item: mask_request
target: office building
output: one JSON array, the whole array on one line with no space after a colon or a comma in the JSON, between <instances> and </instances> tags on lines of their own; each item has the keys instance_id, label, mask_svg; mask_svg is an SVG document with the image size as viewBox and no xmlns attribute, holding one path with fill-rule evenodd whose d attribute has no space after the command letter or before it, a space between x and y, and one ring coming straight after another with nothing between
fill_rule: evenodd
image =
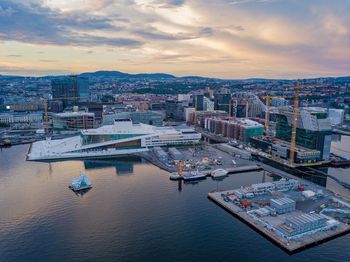
<instances>
[{"instance_id":1,"label":"office building","mask_svg":"<svg viewBox=\"0 0 350 262\"><path fill-rule=\"evenodd\" d=\"M79 111L80 112L70 112L53 114L52 117L53 129L56 130L73 130L90 129L94 128L95 118L95 117L94 113L91 113Z\"/></svg>"},{"instance_id":2,"label":"office building","mask_svg":"<svg viewBox=\"0 0 350 262\"><path fill-rule=\"evenodd\" d=\"M78 76L77 78L78 94L80 103L81 102L89 102L90 100L89 82L89 78L88 77Z\"/></svg>"},{"instance_id":3,"label":"office building","mask_svg":"<svg viewBox=\"0 0 350 262\"><path fill-rule=\"evenodd\" d=\"M208 97L204 97L203 100L203 110L206 111L213 111L214 109L214 102L210 99Z\"/></svg>"},{"instance_id":4,"label":"office building","mask_svg":"<svg viewBox=\"0 0 350 262\"><path fill-rule=\"evenodd\" d=\"M198 94L200 95L196 95L194 99L194 104L197 112L198 111L203 111L204 109L204 95L202 94Z\"/></svg>"},{"instance_id":5,"label":"office building","mask_svg":"<svg viewBox=\"0 0 350 262\"><path fill-rule=\"evenodd\" d=\"M75 76L69 76L65 77L59 78L51 80L52 93L52 96L54 100L62 100L65 107L69 106L76 105L77 102L79 98L78 88L77 81L77 77Z\"/></svg>"},{"instance_id":6,"label":"office building","mask_svg":"<svg viewBox=\"0 0 350 262\"><path fill-rule=\"evenodd\" d=\"M265 111L266 111L266 107L263 103L255 94L248 92L237 92L232 95L233 113L236 117L247 117L245 118L259 117L263 116Z\"/></svg>"},{"instance_id":7,"label":"office building","mask_svg":"<svg viewBox=\"0 0 350 262\"><path fill-rule=\"evenodd\" d=\"M255 136L250 138L250 143L254 148L259 149L269 154L286 160L290 160L290 142L286 142L286 141L274 138L273 140L267 137L259 137ZM296 144L294 152L294 162L299 164L306 163L316 162L321 160L321 153L319 150L306 148Z\"/></svg>"},{"instance_id":8,"label":"office building","mask_svg":"<svg viewBox=\"0 0 350 262\"><path fill-rule=\"evenodd\" d=\"M214 99L214 109L217 110L224 111L228 113L230 113L231 111L231 117L232 115L232 108L230 110L230 106L232 107L231 94L215 94Z\"/></svg>"},{"instance_id":9,"label":"office building","mask_svg":"<svg viewBox=\"0 0 350 262\"><path fill-rule=\"evenodd\" d=\"M182 103L182 102L177 101L173 100L167 100L165 105L166 117L168 120L179 121L184 121L184 107Z\"/></svg>"},{"instance_id":10,"label":"office building","mask_svg":"<svg viewBox=\"0 0 350 262\"><path fill-rule=\"evenodd\" d=\"M68 106L76 105L78 101L83 102L87 102L90 100L89 87L89 82L88 78L72 75L73 76L68 76L55 79L51 80L52 94L54 100L62 100L65 107Z\"/></svg>"},{"instance_id":11,"label":"office building","mask_svg":"<svg viewBox=\"0 0 350 262\"><path fill-rule=\"evenodd\" d=\"M330 151L332 130L330 120L326 109L315 107L309 107L305 108L300 108L299 113L300 113L297 120L296 144L302 147L320 151L320 160L328 160L330 156ZM281 107L278 114L276 116L276 138L289 142L291 141L291 134L292 130L291 125L293 113L293 108L289 107Z\"/></svg>"}]
</instances>

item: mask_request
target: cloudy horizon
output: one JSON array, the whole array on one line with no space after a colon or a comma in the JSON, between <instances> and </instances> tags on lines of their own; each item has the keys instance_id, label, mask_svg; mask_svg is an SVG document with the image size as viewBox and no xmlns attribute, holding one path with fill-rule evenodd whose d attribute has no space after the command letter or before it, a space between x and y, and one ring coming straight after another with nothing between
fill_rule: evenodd
<instances>
[{"instance_id":1,"label":"cloudy horizon","mask_svg":"<svg viewBox=\"0 0 350 262\"><path fill-rule=\"evenodd\" d=\"M350 1L338 0L331 1L321 0L313 1L291 0L116 0L1 0L0 5L0 74L11 74L35 76L77 73L104 70L115 70L130 73L170 73L178 76L193 75L223 78L297 78L350 75L350 17L348 13Z\"/></svg>"}]
</instances>

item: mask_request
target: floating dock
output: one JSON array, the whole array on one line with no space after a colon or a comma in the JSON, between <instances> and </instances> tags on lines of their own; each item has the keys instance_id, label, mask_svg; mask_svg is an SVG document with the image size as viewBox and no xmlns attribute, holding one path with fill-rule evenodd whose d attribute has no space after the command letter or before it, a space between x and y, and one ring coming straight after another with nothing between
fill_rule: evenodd
<instances>
[{"instance_id":1,"label":"floating dock","mask_svg":"<svg viewBox=\"0 0 350 262\"><path fill-rule=\"evenodd\" d=\"M227 202L223 199L222 195L232 191L222 191L220 192L212 192L208 193L208 198L245 223L262 235L277 245L284 250L291 254L298 252L309 247L314 246L338 237L346 234L350 232L350 225L343 223L339 225L334 229L324 231L320 231L314 234L302 237L301 239L293 240L285 238L280 235L276 234L274 231L263 225L254 219L244 210L231 202Z\"/></svg>"},{"instance_id":2,"label":"floating dock","mask_svg":"<svg viewBox=\"0 0 350 262\"><path fill-rule=\"evenodd\" d=\"M246 172L259 171L263 169L259 166L255 165L248 165L250 166L245 166L230 168L225 168L225 169L228 173L226 174L242 173ZM184 178L181 176L174 175L175 172L177 174L176 170L170 177L171 180L181 180ZM206 176L204 178L211 176L211 172L215 170L206 170L200 172ZM189 171L185 171L183 172L187 172Z\"/></svg>"}]
</instances>

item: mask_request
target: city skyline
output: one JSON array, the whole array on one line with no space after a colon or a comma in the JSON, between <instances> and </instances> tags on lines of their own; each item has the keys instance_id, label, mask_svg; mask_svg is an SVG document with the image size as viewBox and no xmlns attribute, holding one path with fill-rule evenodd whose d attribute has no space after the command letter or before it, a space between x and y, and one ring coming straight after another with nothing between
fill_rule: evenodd
<instances>
[{"instance_id":1,"label":"city skyline","mask_svg":"<svg viewBox=\"0 0 350 262\"><path fill-rule=\"evenodd\" d=\"M148 73L161 72L173 74L177 76L194 75L232 79L257 77L272 78L295 78L348 75L350 66L350 19L346 13L350 5L350 1L317 1L243 0L233 1L155 0L115 1L107 0L95 1L89 0L65 1L45 0L13 1L5 0L0 3L0 74L39 76L67 74L101 70L116 70L131 73L143 72Z\"/></svg>"}]
</instances>

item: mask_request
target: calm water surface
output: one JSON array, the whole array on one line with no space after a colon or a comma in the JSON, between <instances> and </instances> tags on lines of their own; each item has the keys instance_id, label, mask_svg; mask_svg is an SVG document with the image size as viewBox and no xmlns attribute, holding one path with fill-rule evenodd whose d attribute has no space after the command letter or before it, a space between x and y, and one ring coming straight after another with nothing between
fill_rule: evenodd
<instances>
[{"instance_id":1,"label":"calm water surface","mask_svg":"<svg viewBox=\"0 0 350 262\"><path fill-rule=\"evenodd\" d=\"M178 182L170 181L166 172L138 159L131 158L107 161L70 161L50 163L28 162L24 161L27 146L17 146L0 151L0 261L313 261L350 261L350 235L345 236L290 256L250 228L207 199L207 193L216 188L229 189L253 183L273 180L259 172L232 175L220 182L216 182L209 178L196 184L183 184L180 189ZM81 170L92 180L93 188L83 196L77 196L67 188L73 176L77 176Z\"/></svg>"}]
</instances>

